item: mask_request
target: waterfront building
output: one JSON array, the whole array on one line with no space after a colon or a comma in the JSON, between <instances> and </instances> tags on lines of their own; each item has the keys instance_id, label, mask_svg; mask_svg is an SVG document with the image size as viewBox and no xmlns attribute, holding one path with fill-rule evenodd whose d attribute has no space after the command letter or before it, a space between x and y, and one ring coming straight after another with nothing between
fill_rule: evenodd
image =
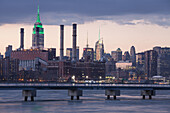
<instances>
[{"instance_id":1,"label":"waterfront building","mask_svg":"<svg viewBox=\"0 0 170 113\"><path fill-rule=\"evenodd\" d=\"M103 62L77 62L76 64L72 64L71 74L72 76L70 77L75 78L75 80L83 81L88 80L95 80L93 81L105 80L105 63Z\"/></svg>"},{"instance_id":2,"label":"waterfront building","mask_svg":"<svg viewBox=\"0 0 170 113\"><path fill-rule=\"evenodd\" d=\"M50 48L47 50L37 50L31 49L25 50L27 49L20 51L12 51L11 54L11 58L14 59L19 59L20 70L31 70L35 71L40 62L41 62L41 63L46 65L48 63L45 63L49 60L51 60L56 57L56 55L55 57L56 52L54 48Z\"/></svg>"},{"instance_id":3,"label":"waterfront building","mask_svg":"<svg viewBox=\"0 0 170 113\"><path fill-rule=\"evenodd\" d=\"M166 79L170 79L170 48L168 47L163 47L165 48L161 47L154 47L153 50L157 51L158 55L157 64L157 74L160 76L166 77Z\"/></svg>"},{"instance_id":4,"label":"waterfront building","mask_svg":"<svg viewBox=\"0 0 170 113\"><path fill-rule=\"evenodd\" d=\"M13 81L17 80L17 77L19 76L17 76L19 72L19 60L17 59L3 58L5 59L0 59L0 80L7 81Z\"/></svg>"}]
</instances>

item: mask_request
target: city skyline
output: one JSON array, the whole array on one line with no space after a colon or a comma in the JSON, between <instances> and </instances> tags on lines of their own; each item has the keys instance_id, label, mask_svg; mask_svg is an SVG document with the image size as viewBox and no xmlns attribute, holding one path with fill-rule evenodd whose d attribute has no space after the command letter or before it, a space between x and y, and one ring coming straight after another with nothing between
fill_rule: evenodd
<instances>
[{"instance_id":1,"label":"city skyline","mask_svg":"<svg viewBox=\"0 0 170 113\"><path fill-rule=\"evenodd\" d=\"M164 19L160 19L160 22L150 22L146 23L146 16L152 16L154 13L157 17L164 18L157 10L153 13L149 12L145 15L146 11L143 15L136 11L134 15L129 13L126 11L120 16L119 14L119 18L123 23L118 22L115 20L105 19L110 16L106 16L102 19L97 19L93 16L90 16L95 19L93 21L89 21L79 22L77 19L78 27L78 39L77 43L80 48L80 55L82 57L83 49L86 45L87 33L88 31L89 43L89 47L95 48L95 43L98 39L99 27L101 30L101 37L103 37L105 48L105 53L109 53L116 50L117 48L121 48L121 50L126 51L130 51L130 47L133 45L136 49L136 52L141 52L146 50L151 49L155 46L169 46L169 42L170 40L169 35L170 29L167 22L167 24L164 23L169 19L167 15ZM0 21L1 25L0 30L1 37L0 35L1 43L1 47L0 52L4 55L5 49L8 45L13 45L14 50L15 49L19 48L20 36L20 29L22 26L25 30L25 48L31 48L32 37L31 39L32 32L33 22L28 19L18 17L22 21L18 22L19 21L11 22L9 19L8 22L3 22L3 17ZM71 39L72 41L71 25L74 21L68 22L54 22L55 25L47 25L54 20L49 21L49 17L45 17L45 10L48 11L44 5L45 1L42 0L40 3L40 15L42 23L44 26L45 33L44 39L45 44L45 48L54 47L57 51L57 57L59 54L59 33L60 31L59 24L65 24L65 39L64 56L66 52L66 48L70 48L72 44ZM29 2L32 4L31 8L36 10L29 14L28 12L28 16L34 21L36 20L36 14L37 2ZM127 21L123 18L127 15L132 17L131 23L124 23ZM167 14L167 11L169 11L169 8L165 7L164 10L160 10L163 14ZM135 14L139 14L143 19L135 19ZM55 21L62 20L61 18L65 18L62 16L58 19ZM165 3L169 3L168 1L162 1ZM159 7L165 5L161 3ZM158 0L154 3L159 4ZM106 9L101 8L102 12ZM27 12L29 8L25 8ZM2 13L2 17L6 16ZM130 7L125 7L126 10ZM142 2L146 4L146 1ZM63 15L67 15L64 12ZM109 2L108 0L105 5ZM135 5L136 2L133 1ZM6 6L5 2L1 2L5 4ZM118 2L118 7L120 4ZM19 11L15 13L18 14ZM25 3L21 3L20 5ZM94 5L92 2L92 6ZM72 9L76 9L76 7ZM55 3L57 2L52 1Z\"/></svg>"}]
</instances>

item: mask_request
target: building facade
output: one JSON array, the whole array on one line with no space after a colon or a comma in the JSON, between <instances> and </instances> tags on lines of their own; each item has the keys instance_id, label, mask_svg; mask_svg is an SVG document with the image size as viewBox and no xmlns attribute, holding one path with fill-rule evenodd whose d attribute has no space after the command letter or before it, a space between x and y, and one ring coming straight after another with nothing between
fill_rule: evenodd
<instances>
[{"instance_id":1,"label":"building facade","mask_svg":"<svg viewBox=\"0 0 170 113\"><path fill-rule=\"evenodd\" d=\"M132 66L136 66L136 56L135 47L133 45L130 50L130 59L132 63Z\"/></svg>"},{"instance_id":2,"label":"building facade","mask_svg":"<svg viewBox=\"0 0 170 113\"><path fill-rule=\"evenodd\" d=\"M20 70L31 70L35 71L36 69L37 60L45 64L45 62L49 61L47 60L52 60L55 56L56 52L55 49L51 48L50 50L50 48L47 50L37 50L31 49L19 51L12 51L11 56L12 59L19 59L19 62Z\"/></svg>"},{"instance_id":3,"label":"building facade","mask_svg":"<svg viewBox=\"0 0 170 113\"><path fill-rule=\"evenodd\" d=\"M66 56L69 57L69 60L72 60L72 48L67 48L66 51ZM79 59L79 47L77 47L76 50L76 56L78 62Z\"/></svg>"},{"instance_id":4,"label":"building facade","mask_svg":"<svg viewBox=\"0 0 170 113\"><path fill-rule=\"evenodd\" d=\"M101 59L104 55L104 47L103 40L100 39L96 42L95 47L95 59L96 61L100 61Z\"/></svg>"},{"instance_id":5,"label":"building facade","mask_svg":"<svg viewBox=\"0 0 170 113\"><path fill-rule=\"evenodd\" d=\"M127 61L129 61L130 59L130 55L128 51L125 51L123 57L122 55L122 60L125 61L129 60Z\"/></svg>"},{"instance_id":6,"label":"building facade","mask_svg":"<svg viewBox=\"0 0 170 113\"><path fill-rule=\"evenodd\" d=\"M122 59L122 52L120 48L119 47L116 51L117 55L116 53L116 61L121 61Z\"/></svg>"},{"instance_id":7,"label":"building facade","mask_svg":"<svg viewBox=\"0 0 170 113\"><path fill-rule=\"evenodd\" d=\"M148 50L150 51L146 51L144 52L145 56L145 61L144 66L145 70L145 74L149 79L153 77L153 76L157 76L157 60L158 56L157 52L153 50Z\"/></svg>"},{"instance_id":8,"label":"building facade","mask_svg":"<svg viewBox=\"0 0 170 113\"><path fill-rule=\"evenodd\" d=\"M165 79L170 79L170 48L166 47L162 48L163 47L154 47L153 50L157 51L158 55L157 64L157 72L159 76L162 76L167 78Z\"/></svg>"},{"instance_id":9,"label":"building facade","mask_svg":"<svg viewBox=\"0 0 170 113\"><path fill-rule=\"evenodd\" d=\"M86 62L90 62L94 61L94 52L93 48L83 48L83 58Z\"/></svg>"}]
</instances>

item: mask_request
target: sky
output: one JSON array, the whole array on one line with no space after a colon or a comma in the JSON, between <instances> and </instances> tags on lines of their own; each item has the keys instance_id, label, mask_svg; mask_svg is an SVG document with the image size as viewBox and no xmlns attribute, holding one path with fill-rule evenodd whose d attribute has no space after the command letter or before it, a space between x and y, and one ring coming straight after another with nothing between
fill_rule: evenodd
<instances>
[{"instance_id":1,"label":"sky","mask_svg":"<svg viewBox=\"0 0 170 113\"><path fill-rule=\"evenodd\" d=\"M80 49L80 56L82 53L83 47L85 47L87 38L88 37L90 47L95 47L95 43L98 39L99 31L99 27L100 29L101 36L103 39L106 53L111 53L109 52L114 51L118 48L121 48L123 52L125 51L129 51L131 46L135 46L137 52L147 51L145 50L151 49L155 46L170 47L170 0L38 0L0 0L0 52L4 55L5 47L9 45L13 45L13 49L17 49L19 47L20 37L20 29L22 26L25 30L25 48L30 48L32 44L32 31L33 25L36 20L37 9L37 5L39 2L40 10L40 18L44 28L45 32L45 48L54 47L57 49L57 55L59 55L59 35L60 30L59 25L64 24L65 26L65 48L72 47L72 23L78 23L78 38L77 42Z\"/></svg>"}]
</instances>

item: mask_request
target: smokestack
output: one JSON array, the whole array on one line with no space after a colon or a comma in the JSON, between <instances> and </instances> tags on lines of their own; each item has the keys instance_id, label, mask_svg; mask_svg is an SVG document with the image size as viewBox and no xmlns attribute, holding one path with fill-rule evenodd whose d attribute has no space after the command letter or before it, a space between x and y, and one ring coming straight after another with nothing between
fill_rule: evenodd
<instances>
[{"instance_id":1,"label":"smokestack","mask_svg":"<svg viewBox=\"0 0 170 113\"><path fill-rule=\"evenodd\" d=\"M60 25L60 60L63 60L64 52L64 25Z\"/></svg>"},{"instance_id":2,"label":"smokestack","mask_svg":"<svg viewBox=\"0 0 170 113\"><path fill-rule=\"evenodd\" d=\"M76 43L77 29L77 24L73 24L73 42L72 55L72 61L75 62L76 62L77 58L76 60Z\"/></svg>"},{"instance_id":3,"label":"smokestack","mask_svg":"<svg viewBox=\"0 0 170 113\"><path fill-rule=\"evenodd\" d=\"M21 37L20 42L20 49L24 49L24 28L21 28L20 31L20 39Z\"/></svg>"}]
</instances>

